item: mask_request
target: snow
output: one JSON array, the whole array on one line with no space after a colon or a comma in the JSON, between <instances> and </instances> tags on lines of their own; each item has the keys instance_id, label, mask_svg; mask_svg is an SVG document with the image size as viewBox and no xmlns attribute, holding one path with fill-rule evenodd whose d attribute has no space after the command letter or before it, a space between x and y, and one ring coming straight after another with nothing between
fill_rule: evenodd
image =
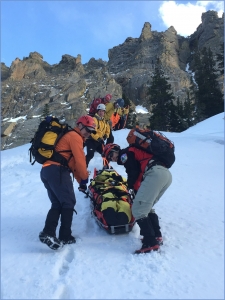
<instances>
[{"instance_id":1,"label":"snow","mask_svg":"<svg viewBox=\"0 0 225 300\"><path fill-rule=\"evenodd\" d=\"M147 109L144 107L140 105L137 105L136 107L136 111L137 113L141 113L144 114L149 113Z\"/></svg>"},{"instance_id":2,"label":"snow","mask_svg":"<svg viewBox=\"0 0 225 300\"><path fill-rule=\"evenodd\" d=\"M46 216L51 204L39 175L41 164L30 165L28 153L29 144L1 152L1 278L1 299L224 299L224 114L221 113L198 124L181 133L165 133L175 143L176 161L170 170L173 176L173 183L155 206L156 211L159 216L164 242L160 253L153 253L134 255L133 252L141 247L139 226L135 225L131 233L120 235L110 235L97 225L91 214L90 200L84 197L83 193L77 191L78 185L74 180L74 185L77 201L75 208L78 214L74 216L72 230L78 242L73 245L67 245L60 251L53 251L39 241L38 234L43 228ZM114 132L115 142L123 147L127 146L126 139L129 129ZM95 166L98 170L103 166L100 154L96 153L88 168L93 172ZM111 164L122 176L127 176L123 167L113 163Z\"/></svg>"},{"instance_id":3,"label":"snow","mask_svg":"<svg viewBox=\"0 0 225 300\"><path fill-rule=\"evenodd\" d=\"M25 120L27 116L21 116L19 117L15 118L11 118L6 122L16 122L21 119Z\"/></svg>"}]
</instances>

